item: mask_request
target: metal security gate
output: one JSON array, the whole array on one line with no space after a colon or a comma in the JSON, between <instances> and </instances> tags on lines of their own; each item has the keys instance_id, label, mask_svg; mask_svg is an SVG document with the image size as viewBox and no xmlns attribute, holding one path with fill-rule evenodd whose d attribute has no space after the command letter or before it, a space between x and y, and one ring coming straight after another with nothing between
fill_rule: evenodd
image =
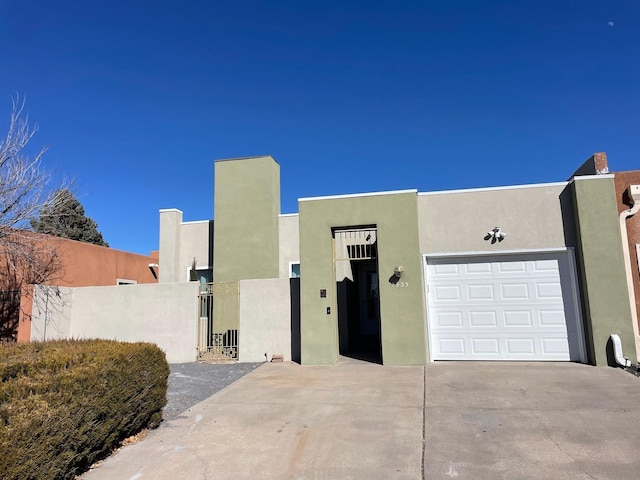
<instances>
[{"instance_id":1,"label":"metal security gate","mask_svg":"<svg viewBox=\"0 0 640 480\"><path fill-rule=\"evenodd\" d=\"M239 313L239 291L237 282L225 282L223 283L213 283L201 284L199 294L198 343L198 359L203 361L218 362L238 361L238 335Z\"/></svg>"}]
</instances>

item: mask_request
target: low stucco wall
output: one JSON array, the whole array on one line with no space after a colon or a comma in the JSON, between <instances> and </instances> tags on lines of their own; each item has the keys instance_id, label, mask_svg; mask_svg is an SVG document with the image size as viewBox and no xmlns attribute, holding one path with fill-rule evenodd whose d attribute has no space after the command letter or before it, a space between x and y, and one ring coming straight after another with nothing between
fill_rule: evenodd
<instances>
[{"instance_id":1,"label":"low stucco wall","mask_svg":"<svg viewBox=\"0 0 640 480\"><path fill-rule=\"evenodd\" d=\"M189 280L188 276L188 272L191 268L195 258L197 268L201 269L212 268L213 254L213 221L198 221L196 222L183 222L180 226L180 247L178 256L177 277L174 281L179 282L185 282Z\"/></svg>"},{"instance_id":2,"label":"low stucco wall","mask_svg":"<svg viewBox=\"0 0 640 480\"><path fill-rule=\"evenodd\" d=\"M72 295L74 288L70 287L64 287L33 285L33 291L31 315L30 336L30 341L41 341L71 338L71 312Z\"/></svg>"},{"instance_id":3,"label":"low stucco wall","mask_svg":"<svg viewBox=\"0 0 640 480\"><path fill-rule=\"evenodd\" d=\"M99 338L133 342L142 341L155 343L166 352L168 362L174 363L196 361L197 332L198 282L177 283L67 288L36 286L34 294L31 340L46 340L58 338Z\"/></svg>"},{"instance_id":4,"label":"low stucco wall","mask_svg":"<svg viewBox=\"0 0 640 480\"><path fill-rule=\"evenodd\" d=\"M239 362L259 362L271 359L274 354L283 355L285 361L291 361L291 322L290 283L288 278L282 279L264 279L240 281Z\"/></svg>"}]
</instances>

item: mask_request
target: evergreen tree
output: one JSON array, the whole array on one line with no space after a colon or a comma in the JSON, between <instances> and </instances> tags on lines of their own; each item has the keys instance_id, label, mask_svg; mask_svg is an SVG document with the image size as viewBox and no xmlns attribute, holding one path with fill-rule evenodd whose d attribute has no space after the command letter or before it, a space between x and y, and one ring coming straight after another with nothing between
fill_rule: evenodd
<instances>
[{"instance_id":1,"label":"evergreen tree","mask_svg":"<svg viewBox=\"0 0 640 480\"><path fill-rule=\"evenodd\" d=\"M47 234L107 247L109 246L104 240L102 234L98 231L96 222L92 219L86 216L84 208L74 195L68 189L63 189L56 192L55 196L56 200L54 204L44 209L40 212L39 219L31 219L31 226L35 232Z\"/></svg>"}]
</instances>

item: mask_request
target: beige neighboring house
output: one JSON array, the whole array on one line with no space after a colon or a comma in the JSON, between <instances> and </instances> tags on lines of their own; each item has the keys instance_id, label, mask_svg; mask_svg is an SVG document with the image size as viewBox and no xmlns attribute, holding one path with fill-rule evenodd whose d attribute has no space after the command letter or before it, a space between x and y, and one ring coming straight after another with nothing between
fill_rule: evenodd
<instances>
[{"instance_id":1,"label":"beige neighboring house","mask_svg":"<svg viewBox=\"0 0 640 480\"><path fill-rule=\"evenodd\" d=\"M193 355L244 361L270 360L274 355L312 365L332 365L343 355L388 365L420 365L436 360L569 361L606 365L611 355L610 334L620 335L625 356L637 361L638 326L637 321L638 273L636 246L639 240L638 216L619 214L633 206L628 187L640 183L640 172L609 173L605 154L595 154L569 180L552 183L431 192L408 190L307 198L298 200L298 213L281 214L279 165L270 155L215 161L214 220L184 223L179 209L160 210L159 286L180 284L196 278L201 282L193 321L198 323Z\"/></svg>"}]
</instances>

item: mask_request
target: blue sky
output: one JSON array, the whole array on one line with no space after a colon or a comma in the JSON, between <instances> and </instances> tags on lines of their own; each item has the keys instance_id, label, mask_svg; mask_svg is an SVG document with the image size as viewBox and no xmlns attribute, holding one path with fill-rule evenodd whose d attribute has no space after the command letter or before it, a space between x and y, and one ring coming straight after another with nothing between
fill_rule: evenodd
<instances>
[{"instance_id":1,"label":"blue sky","mask_svg":"<svg viewBox=\"0 0 640 480\"><path fill-rule=\"evenodd\" d=\"M49 146L44 165L59 176L74 177L79 198L112 247L146 254L158 246L158 209L180 208L186 221L213 218L213 159L271 154L281 165L282 213L296 212L298 197L413 188L421 191L563 181L592 153L606 150L612 170L640 169L640 4L639 0L523 1L502 0L380 1L138 1L0 0L0 47L3 69L0 79L0 133L5 131L13 94L26 94L30 119L40 126L32 146Z\"/></svg>"}]
</instances>

